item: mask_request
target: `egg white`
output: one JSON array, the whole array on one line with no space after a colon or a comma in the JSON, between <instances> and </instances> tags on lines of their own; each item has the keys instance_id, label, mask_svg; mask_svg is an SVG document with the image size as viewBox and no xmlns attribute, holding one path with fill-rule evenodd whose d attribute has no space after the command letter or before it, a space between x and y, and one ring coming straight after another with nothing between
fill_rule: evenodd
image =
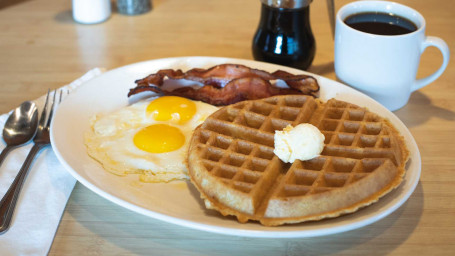
<instances>
[{"instance_id":1,"label":"egg white","mask_svg":"<svg viewBox=\"0 0 455 256\"><path fill-rule=\"evenodd\" d=\"M215 112L219 108L202 102L193 101L196 105L196 113L189 121L183 124L173 121L156 121L146 113L146 109L149 103L158 97L153 97L136 103L108 114L98 114L91 118L91 128L85 135L85 142L88 154L103 165L104 169L118 175L138 174L141 181L148 182L167 182L178 179L188 179L188 171L186 158L190 140L194 129L204 121L211 113ZM150 153L142 150L136 147L133 142L134 135L140 130L152 124L167 124L179 128L185 137L184 145L178 149L170 152L162 153Z\"/></svg>"}]
</instances>

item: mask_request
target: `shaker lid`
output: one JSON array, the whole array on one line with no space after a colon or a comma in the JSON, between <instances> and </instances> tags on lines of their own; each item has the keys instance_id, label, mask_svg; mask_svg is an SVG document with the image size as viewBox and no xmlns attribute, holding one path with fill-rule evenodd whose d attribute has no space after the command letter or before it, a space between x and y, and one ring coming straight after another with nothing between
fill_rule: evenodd
<instances>
[{"instance_id":1,"label":"shaker lid","mask_svg":"<svg viewBox=\"0 0 455 256\"><path fill-rule=\"evenodd\" d=\"M261 0L262 3L268 6L276 8L294 9L306 7L310 5L310 3L314 0Z\"/></svg>"}]
</instances>

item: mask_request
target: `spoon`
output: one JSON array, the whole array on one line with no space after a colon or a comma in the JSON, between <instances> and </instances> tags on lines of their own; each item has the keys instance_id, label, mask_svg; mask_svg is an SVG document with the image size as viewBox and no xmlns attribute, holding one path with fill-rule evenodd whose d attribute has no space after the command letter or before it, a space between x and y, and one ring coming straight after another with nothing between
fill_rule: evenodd
<instances>
[{"instance_id":1,"label":"spoon","mask_svg":"<svg viewBox=\"0 0 455 256\"><path fill-rule=\"evenodd\" d=\"M4 159L9 152L14 148L29 141L34 136L37 129L38 123L38 112L35 103L28 101L26 101L13 111L7 120L4 127L3 132L3 138L7 145L3 150L0 155L0 166Z\"/></svg>"}]
</instances>

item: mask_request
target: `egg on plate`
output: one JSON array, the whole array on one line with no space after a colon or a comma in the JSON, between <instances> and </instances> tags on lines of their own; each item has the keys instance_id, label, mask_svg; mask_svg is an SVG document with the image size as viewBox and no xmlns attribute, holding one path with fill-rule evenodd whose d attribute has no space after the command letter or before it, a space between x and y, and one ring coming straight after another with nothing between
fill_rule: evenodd
<instances>
[{"instance_id":1,"label":"egg on plate","mask_svg":"<svg viewBox=\"0 0 455 256\"><path fill-rule=\"evenodd\" d=\"M162 97L154 97L131 105L108 114L97 114L91 120L91 128L85 135L85 143L89 155L102 164L106 170L118 175L138 174L141 181L146 182L167 182L180 179L188 179L188 172L186 161L189 144L194 129L204 121L212 113L219 108L202 102L189 100L185 98L173 96L164 96Z\"/></svg>"}]
</instances>

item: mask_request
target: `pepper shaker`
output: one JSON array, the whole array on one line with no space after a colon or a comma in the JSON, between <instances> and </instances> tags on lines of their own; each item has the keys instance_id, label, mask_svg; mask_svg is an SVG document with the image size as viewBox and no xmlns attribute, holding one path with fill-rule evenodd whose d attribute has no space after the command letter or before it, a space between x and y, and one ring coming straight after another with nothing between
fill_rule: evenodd
<instances>
[{"instance_id":1,"label":"pepper shaker","mask_svg":"<svg viewBox=\"0 0 455 256\"><path fill-rule=\"evenodd\" d=\"M137 15L142 14L151 10L151 0L117 0L117 9L119 13L127 15Z\"/></svg>"}]
</instances>

